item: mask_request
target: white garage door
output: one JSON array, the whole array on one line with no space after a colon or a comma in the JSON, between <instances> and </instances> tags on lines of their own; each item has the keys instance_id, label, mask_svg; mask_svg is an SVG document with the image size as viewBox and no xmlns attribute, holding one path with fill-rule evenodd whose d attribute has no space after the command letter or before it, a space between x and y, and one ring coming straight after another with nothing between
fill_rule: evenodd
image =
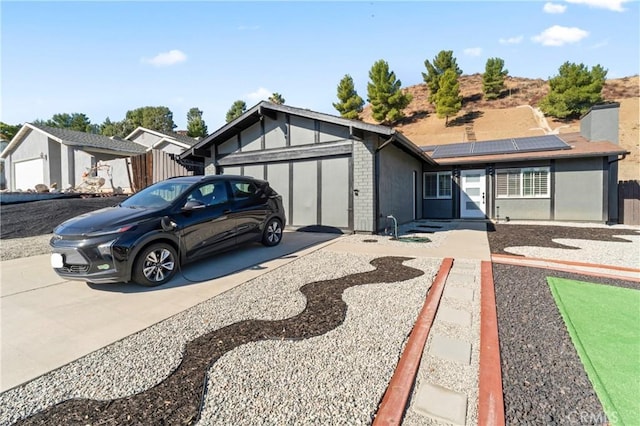
<instances>
[{"instance_id":1,"label":"white garage door","mask_svg":"<svg viewBox=\"0 0 640 426\"><path fill-rule=\"evenodd\" d=\"M14 165L15 184L14 189L19 189L24 190L31 189L35 189L35 185L44 183L44 160L40 158L37 159L17 162Z\"/></svg>"}]
</instances>

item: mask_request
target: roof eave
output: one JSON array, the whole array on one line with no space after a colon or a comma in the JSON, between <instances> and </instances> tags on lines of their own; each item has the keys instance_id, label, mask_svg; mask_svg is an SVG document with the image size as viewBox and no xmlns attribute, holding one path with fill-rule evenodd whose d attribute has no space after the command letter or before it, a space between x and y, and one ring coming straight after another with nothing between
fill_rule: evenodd
<instances>
[{"instance_id":1,"label":"roof eave","mask_svg":"<svg viewBox=\"0 0 640 426\"><path fill-rule=\"evenodd\" d=\"M554 155L543 156L511 157L488 158L473 160L459 161L455 161L455 158L445 159L439 159L445 162L436 161L436 165L443 166L477 164L494 163L519 162L560 159L580 158L603 157L625 155L629 155L630 151L622 151L604 152L576 153L566 155L552 156Z\"/></svg>"}]
</instances>

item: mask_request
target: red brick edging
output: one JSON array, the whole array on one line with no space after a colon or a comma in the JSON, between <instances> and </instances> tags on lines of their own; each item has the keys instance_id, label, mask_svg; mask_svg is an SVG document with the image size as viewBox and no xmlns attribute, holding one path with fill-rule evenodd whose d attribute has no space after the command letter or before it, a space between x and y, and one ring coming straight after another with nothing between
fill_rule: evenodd
<instances>
[{"instance_id":1,"label":"red brick edging","mask_svg":"<svg viewBox=\"0 0 640 426\"><path fill-rule=\"evenodd\" d=\"M478 426L500 426L505 425L505 417L502 382L501 366L494 284L492 272L492 262L482 261L481 266L481 310L479 376Z\"/></svg>"},{"instance_id":2,"label":"red brick edging","mask_svg":"<svg viewBox=\"0 0 640 426\"><path fill-rule=\"evenodd\" d=\"M628 272L640 272L639 269L625 267L569 261L559 260L554 260L508 255L501 255L493 254L491 256L493 263L497 263L509 265L524 266L536 268L553 270L591 276L623 280L634 282L640 282L640 278L618 274L614 273L617 271ZM586 267L594 269L602 269L611 271L612 273L606 273L582 269L570 268L570 266L575 266L579 268ZM527 264L527 261L532 262L543 262L540 264ZM567 265L567 267L562 267L556 265ZM544 262L550 264L545 266Z\"/></svg>"},{"instance_id":3,"label":"red brick edging","mask_svg":"<svg viewBox=\"0 0 640 426\"><path fill-rule=\"evenodd\" d=\"M410 334L409 338L374 419L373 425L399 425L403 417L406 407L420 363L421 358L427 338L435 317L449 272L453 264L453 258L445 258L442 263L435 279L428 292L424 305Z\"/></svg>"}]
</instances>

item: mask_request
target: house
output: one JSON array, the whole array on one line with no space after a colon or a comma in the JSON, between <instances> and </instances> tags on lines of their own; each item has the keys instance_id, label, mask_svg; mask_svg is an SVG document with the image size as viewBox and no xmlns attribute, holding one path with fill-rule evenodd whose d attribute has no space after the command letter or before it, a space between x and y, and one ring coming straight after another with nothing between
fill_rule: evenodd
<instances>
[{"instance_id":1,"label":"house","mask_svg":"<svg viewBox=\"0 0 640 426\"><path fill-rule=\"evenodd\" d=\"M331 227L346 231L373 233L383 230L388 223L387 217L392 216L401 224L417 219L499 218L612 222L617 221L617 162L629 153L618 146L618 103L594 107L581 119L581 133L540 136L419 148L395 129L263 101L180 154L181 160L202 162L206 174L230 174L249 175L268 180L283 197L289 225L297 227Z\"/></svg>"},{"instance_id":2,"label":"house","mask_svg":"<svg viewBox=\"0 0 640 426\"><path fill-rule=\"evenodd\" d=\"M619 103L594 106L581 118L580 132L478 142L470 142L421 148L438 164L438 168L425 170L425 191L423 195L424 218L475 218L580 221L618 223L617 185L618 181L617 162L630 153L618 146L618 123Z\"/></svg>"},{"instance_id":3,"label":"house","mask_svg":"<svg viewBox=\"0 0 640 426\"><path fill-rule=\"evenodd\" d=\"M166 152L170 154L180 154L180 153L196 144L198 140L190 137L183 134L170 132L162 132L141 127L138 127L124 138L147 147L147 151L154 149Z\"/></svg>"},{"instance_id":4,"label":"house","mask_svg":"<svg viewBox=\"0 0 640 426\"><path fill-rule=\"evenodd\" d=\"M132 141L65 129L56 128L29 123L25 123L0 155L5 160L7 186L11 191L32 189L38 184L51 185L55 182L60 190L78 186L83 180L83 174L92 173L99 163L127 157L145 152L145 147ZM123 167L122 171L114 171L111 175L124 180L120 183L125 184L126 171Z\"/></svg>"},{"instance_id":5,"label":"house","mask_svg":"<svg viewBox=\"0 0 640 426\"><path fill-rule=\"evenodd\" d=\"M184 135L164 133L140 127L131 132L126 138L112 137L27 123L19 131L5 149L0 152L0 159L7 160L5 171L8 188L14 191L32 189L38 184L51 185L55 182L59 189L77 188L83 181L87 174L105 178L105 185L100 189L107 190L121 189L128 193L132 187L132 175L129 157L154 151L175 154L179 153L195 144L197 140Z\"/></svg>"},{"instance_id":6,"label":"house","mask_svg":"<svg viewBox=\"0 0 640 426\"><path fill-rule=\"evenodd\" d=\"M386 215L394 215L400 223L424 217L423 204L419 197L422 192L422 175L424 167L434 167L438 165L402 134L389 127L375 125L263 101L182 153L179 159L190 161L202 161L206 174L231 174L248 175L267 180L283 197L288 224L298 227L318 226L335 228L345 231L377 232L386 226Z\"/></svg>"}]
</instances>

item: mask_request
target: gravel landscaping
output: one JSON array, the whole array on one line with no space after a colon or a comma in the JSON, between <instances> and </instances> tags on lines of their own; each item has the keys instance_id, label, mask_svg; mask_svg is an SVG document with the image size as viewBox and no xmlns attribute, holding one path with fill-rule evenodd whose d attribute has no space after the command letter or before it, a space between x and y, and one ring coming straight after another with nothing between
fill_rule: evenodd
<instances>
[{"instance_id":1,"label":"gravel landscaping","mask_svg":"<svg viewBox=\"0 0 640 426\"><path fill-rule=\"evenodd\" d=\"M371 421L437 268L439 260L385 258L375 260L371 257L320 251L300 259L61 368L0 395L0 424L7 424L51 406L53 407L18 424L103 424L180 422L193 423L197 418L206 370L189 368L197 364L207 366L214 362L208 378L201 424L210 424L211 419L220 424L252 424L269 419L276 423L320 421L334 423L365 424ZM324 280L311 285L307 280L310 276ZM227 350L253 340L234 351L224 354Z\"/></svg>"},{"instance_id":2,"label":"gravel landscaping","mask_svg":"<svg viewBox=\"0 0 640 426\"><path fill-rule=\"evenodd\" d=\"M629 281L616 280L534 268L495 264L493 268L496 297L506 420L508 424L601 424L607 422L603 409L589 380L547 284L546 277L551 276L640 290L640 285Z\"/></svg>"}]
</instances>

